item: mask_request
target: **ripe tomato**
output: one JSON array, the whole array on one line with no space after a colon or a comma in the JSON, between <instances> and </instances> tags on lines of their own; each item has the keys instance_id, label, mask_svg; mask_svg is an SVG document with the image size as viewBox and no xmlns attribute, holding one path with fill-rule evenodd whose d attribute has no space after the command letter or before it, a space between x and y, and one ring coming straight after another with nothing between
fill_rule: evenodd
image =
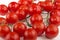
<instances>
[{"instance_id":1,"label":"ripe tomato","mask_svg":"<svg viewBox=\"0 0 60 40\"><path fill-rule=\"evenodd\" d=\"M44 23L40 22L36 22L34 23L32 28L35 29L38 35L39 36L43 34L45 30L45 26Z\"/></svg>"},{"instance_id":2,"label":"ripe tomato","mask_svg":"<svg viewBox=\"0 0 60 40\"><path fill-rule=\"evenodd\" d=\"M42 10L40 6L35 3L33 3L33 5L32 3L30 7L29 5L29 13L30 15L37 14L41 14Z\"/></svg>"},{"instance_id":3,"label":"ripe tomato","mask_svg":"<svg viewBox=\"0 0 60 40\"><path fill-rule=\"evenodd\" d=\"M34 29L30 28L26 30L24 34L24 40L37 40L37 33Z\"/></svg>"},{"instance_id":4,"label":"ripe tomato","mask_svg":"<svg viewBox=\"0 0 60 40\"><path fill-rule=\"evenodd\" d=\"M43 1L45 2L39 2L38 5L39 5L45 10L49 12L50 11L53 9L54 9L54 4L52 2L48 1Z\"/></svg>"},{"instance_id":5,"label":"ripe tomato","mask_svg":"<svg viewBox=\"0 0 60 40\"><path fill-rule=\"evenodd\" d=\"M60 2L56 2L54 3L55 5L55 9L56 9L60 10Z\"/></svg>"},{"instance_id":6,"label":"ripe tomato","mask_svg":"<svg viewBox=\"0 0 60 40\"><path fill-rule=\"evenodd\" d=\"M18 10L16 11L16 15L17 15L19 20L21 20L25 19L27 15L24 10Z\"/></svg>"},{"instance_id":7,"label":"ripe tomato","mask_svg":"<svg viewBox=\"0 0 60 40\"><path fill-rule=\"evenodd\" d=\"M34 1L32 0L20 0L17 2L21 5L28 5L28 6Z\"/></svg>"},{"instance_id":8,"label":"ripe tomato","mask_svg":"<svg viewBox=\"0 0 60 40\"><path fill-rule=\"evenodd\" d=\"M6 5L2 4L0 6L0 15L6 15L4 14L8 13L8 9Z\"/></svg>"},{"instance_id":9,"label":"ripe tomato","mask_svg":"<svg viewBox=\"0 0 60 40\"><path fill-rule=\"evenodd\" d=\"M59 16L60 16L60 10L55 9L50 12L50 16L56 16L54 15Z\"/></svg>"},{"instance_id":10,"label":"ripe tomato","mask_svg":"<svg viewBox=\"0 0 60 40\"><path fill-rule=\"evenodd\" d=\"M17 12L15 11L19 8L19 4L15 2L11 2L10 4L9 2L8 9L12 12Z\"/></svg>"},{"instance_id":11,"label":"ripe tomato","mask_svg":"<svg viewBox=\"0 0 60 40\"><path fill-rule=\"evenodd\" d=\"M5 18L1 17L0 18L0 25L7 24L7 22Z\"/></svg>"},{"instance_id":12,"label":"ripe tomato","mask_svg":"<svg viewBox=\"0 0 60 40\"><path fill-rule=\"evenodd\" d=\"M14 23L13 31L19 34L21 38L23 36L26 29L26 25L24 23L20 22L19 22L15 24Z\"/></svg>"},{"instance_id":13,"label":"ripe tomato","mask_svg":"<svg viewBox=\"0 0 60 40\"><path fill-rule=\"evenodd\" d=\"M51 38L49 39L56 37L58 34L58 27L57 26L53 24L49 24L49 25L46 30L45 33L47 38Z\"/></svg>"},{"instance_id":14,"label":"ripe tomato","mask_svg":"<svg viewBox=\"0 0 60 40\"><path fill-rule=\"evenodd\" d=\"M11 32L7 34L5 38L5 40L20 40L20 38L18 34L14 32Z\"/></svg>"},{"instance_id":15,"label":"ripe tomato","mask_svg":"<svg viewBox=\"0 0 60 40\"><path fill-rule=\"evenodd\" d=\"M8 25L4 24L5 25L0 25L0 37L5 37L10 31L10 27L9 29Z\"/></svg>"},{"instance_id":16,"label":"ripe tomato","mask_svg":"<svg viewBox=\"0 0 60 40\"><path fill-rule=\"evenodd\" d=\"M17 16L14 12L11 12L6 15L6 20L9 24L13 24L17 22L18 21L18 17Z\"/></svg>"},{"instance_id":17,"label":"ripe tomato","mask_svg":"<svg viewBox=\"0 0 60 40\"><path fill-rule=\"evenodd\" d=\"M27 15L28 13L28 6L24 5L21 5L18 10L24 10Z\"/></svg>"},{"instance_id":18,"label":"ripe tomato","mask_svg":"<svg viewBox=\"0 0 60 40\"><path fill-rule=\"evenodd\" d=\"M56 16L51 16L49 20L50 23L58 25L60 24L60 17L55 15Z\"/></svg>"},{"instance_id":19,"label":"ripe tomato","mask_svg":"<svg viewBox=\"0 0 60 40\"><path fill-rule=\"evenodd\" d=\"M33 25L35 22L42 22L43 20L42 16L38 14L35 14L31 16L30 20Z\"/></svg>"}]
</instances>

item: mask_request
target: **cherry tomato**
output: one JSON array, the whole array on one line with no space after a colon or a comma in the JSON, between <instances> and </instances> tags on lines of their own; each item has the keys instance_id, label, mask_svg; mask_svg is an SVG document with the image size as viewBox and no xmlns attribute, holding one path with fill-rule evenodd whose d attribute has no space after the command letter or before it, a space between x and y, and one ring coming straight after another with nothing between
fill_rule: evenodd
<instances>
[{"instance_id":1,"label":"cherry tomato","mask_svg":"<svg viewBox=\"0 0 60 40\"><path fill-rule=\"evenodd\" d=\"M24 5L21 5L19 8L19 10L24 10L27 15L28 13L28 6Z\"/></svg>"},{"instance_id":2,"label":"cherry tomato","mask_svg":"<svg viewBox=\"0 0 60 40\"><path fill-rule=\"evenodd\" d=\"M19 22L15 24L14 23L13 31L19 34L21 38L23 36L26 29L26 25L24 23L20 22Z\"/></svg>"},{"instance_id":3,"label":"cherry tomato","mask_svg":"<svg viewBox=\"0 0 60 40\"><path fill-rule=\"evenodd\" d=\"M53 24L49 24L49 25L46 30L45 33L47 38L49 38L49 39L53 38L57 36L59 31L58 32L58 27L57 26Z\"/></svg>"},{"instance_id":4,"label":"cherry tomato","mask_svg":"<svg viewBox=\"0 0 60 40\"><path fill-rule=\"evenodd\" d=\"M21 5L28 5L28 6L34 1L32 0L20 0L17 2Z\"/></svg>"},{"instance_id":5,"label":"cherry tomato","mask_svg":"<svg viewBox=\"0 0 60 40\"><path fill-rule=\"evenodd\" d=\"M56 2L60 2L60 0L53 0Z\"/></svg>"},{"instance_id":6,"label":"cherry tomato","mask_svg":"<svg viewBox=\"0 0 60 40\"><path fill-rule=\"evenodd\" d=\"M30 7L29 5L29 13L30 15L37 14L41 14L42 10L40 6L35 3L33 3L33 5L32 3Z\"/></svg>"},{"instance_id":7,"label":"cherry tomato","mask_svg":"<svg viewBox=\"0 0 60 40\"><path fill-rule=\"evenodd\" d=\"M16 15L17 15L19 20L21 20L25 19L27 15L24 10L18 10L16 11Z\"/></svg>"},{"instance_id":8,"label":"cherry tomato","mask_svg":"<svg viewBox=\"0 0 60 40\"><path fill-rule=\"evenodd\" d=\"M0 25L7 24L7 22L5 18L1 17L0 18Z\"/></svg>"},{"instance_id":9,"label":"cherry tomato","mask_svg":"<svg viewBox=\"0 0 60 40\"><path fill-rule=\"evenodd\" d=\"M37 33L34 29L30 28L26 30L24 34L24 40L37 40Z\"/></svg>"},{"instance_id":10,"label":"cherry tomato","mask_svg":"<svg viewBox=\"0 0 60 40\"><path fill-rule=\"evenodd\" d=\"M11 12L6 15L6 20L9 24L13 24L17 22L18 21L18 17L17 16L14 12Z\"/></svg>"},{"instance_id":11,"label":"cherry tomato","mask_svg":"<svg viewBox=\"0 0 60 40\"><path fill-rule=\"evenodd\" d=\"M8 9L6 5L2 4L0 6L0 15L6 15L8 13Z\"/></svg>"},{"instance_id":12,"label":"cherry tomato","mask_svg":"<svg viewBox=\"0 0 60 40\"><path fill-rule=\"evenodd\" d=\"M38 5L39 5L45 10L49 12L50 11L53 9L54 9L54 4L52 2L48 1L43 1L45 2L39 2Z\"/></svg>"},{"instance_id":13,"label":"cherry tomato","mask_svg":"<svg viewBox=\"0 0 60 40\"><path fill-rule=\"evenodd\" d=\"M50 23L58 25L60 24L60 17L55 15L56 16L51 16L49 20Z\"/></svg>"},{"instance_id":14,"label":"cherry tomato","mask_svg":"<svg viewBox=\"0 0 60 40\"><path fill-rule=\"evenodd\" d=\"M33 25L35 22L43 22L43 20L42 16L38 14L35 14L31 16L30 20Z\"/></svg>"},{"instance_id":15,"label":"cherry tomato","mask_svg":"<svg viewBox=\"0 0 60 40\"><path fill-rule=\"evenodd\" d=\"M11 2L10 4L9 2L8 8L11 12L15 12L19 7L19 4L15 2Z\"/></svg>"},{"instance_id":16,"label":"cherry tomato","mask_svg":"<svg viewBox=\"0 0 60 40\"><path fill-rule=\"evenodd\" d=\"M55 5L55 9L56 9L60 10L60 2L56 2L54 3Z\"/></svg>"},{"instance_id":17,"label":"cherry tomato","mask_svg":"<svg viewBox=\"0 0 60 40\"><path fill-rule=\"evenodd\" d=\"M14 32L11 32L7 34L5 38L5 40L20 40L20 38L18 34Z\"/></svg>"},{"instance_id":18,"label":"cherry tomato","mask_svg":"<svg viewBox=\"0 0 60 40\"><path fill-rule=\"evenodd\" d=\"M44 33L45 29L45 27L44 23L40 22L35 22L33 25L33 29L35 29L38 35L39 36L40 36Z\"/></svg>"},{"instance_id":19,"label":"cherry tomato","mask_svg":"<svg viewBox=\"0 0 60 40\"><path fill-rule=\"evenodd\" d=\"M4 24L5 25L0 25L0 37L5 37L10 31L10 27L9 29L8 25Z\"/></svg>"},{"instance_id":20,"label":"cherry tomato","mask_svg":"<svg viewBox=\"0 0 60 40\"><path fill-rule=\"evenodd\" d=\"M60 10L55 9L50 12L50 16L56 16L54 15L59 16L60 16Z\"/></svg>"}]
</instances>

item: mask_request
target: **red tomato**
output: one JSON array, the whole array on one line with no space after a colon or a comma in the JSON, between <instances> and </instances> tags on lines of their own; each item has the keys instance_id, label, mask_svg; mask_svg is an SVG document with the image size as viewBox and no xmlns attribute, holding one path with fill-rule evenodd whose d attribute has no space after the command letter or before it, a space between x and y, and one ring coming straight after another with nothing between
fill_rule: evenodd
<instances>
[{"instance_id":1,"label":"red tomato","mask_svg":"<svg viewBox=\"0 0 60 40\"><path fill-rule=\"evenodd\" d=\"M45 30L45 26L44 23L40 22L37 22L33 24L33 29L35 29L38 35L39 36L43 34Z\"/></svg>"},{"instance_id":2,"label":"red tomato","mask_svg":"<svg viewBox=\"0 0 60 40\"><path fill-rule=\"evenodd\" d=\"M29 13L30 15L37 14L41 14L42 10L40 6L34 3L33 4L32 3L30 7L29 5Z\"/></svg>"},{"instance_id":3,"label":"red tomato","mask_svg":"<svg viewBox=\"0 0 60 40\"><path fill-rule=\"evenodd\" d=\"M5 25L0 25L0 37L5 37L10 31L10 27L9 29L8 25L4 24Z\"/></svg>"},{"instance_id":4,"label":"red tomato","mask_svg":"<svg viewBox=\"0 0 60 40\"><path fill-rule=\"evenodd\" d=\"M52 24L49 24L49 25L46 30L45 33L47 38L51 38L49 39L56 37L58 35L58 31L59 31L57 26Z\"/></svg>"},{"instance_id":5,"label":"red tomato","mask_svg":"<svg viewBox=\"0 0 60 40\"><path fill-rule=\"evenodd\" d=\"M55 3L55 8L60 10L60 2L55 2L54 5Z\"/></svg>"},{"instance_id":6,"label":"red tomato","mask_svg":"<svg viewBox=\"0 0 60 40\"><path fill-rule=\"evenodd\" d=\"M14 32L11 32L7 34L5 38L5 40L20 40L20 38L18 34Z\"/></svg>"},{"instance_id":7,"label":"red tomato","mask_svg":"<svg viewBox=\"0 0 60 40\"><path fill-rule=\"evenodd\" d=\"M54 4L52 2L48 1L43 1L45 2L39 2L38 5L39 5L45 10L49 12L50 11L53 9L54 9Z\"/></svg>"},{"instance_id":8,"label":"red tomato","mask_svg":"<svg viewBox=\"0 0 60 40\"><path fill-rule=\"evenodd\" d=\"M17 2L21 5L28 5L28 6L34 1L32 0L20 0Z\"/></svg>"},{"instance_id":9,"label":"red tomato","mask_svg":"<svg viewBox=\"0 0 60 40\"><path fill-rule=\"evenodd\" d=\"M35 22L42 22L43 20L42 16L38 14L35 14L31 16L30 20L33 25Z\"/></svg>"},{"instance_id":10,"label":"red tomato","mask_svg":"<svg viewBox=\"0 0 60 40\"><path fill-rule=\"evenodd\" d=\"M27 15L28 13L28 6L24 5L21 5L18 10L24 10Z\"/></svg>"},{"instance_id":11,"label":"red tomato","mask_svg":"<svg viewBox=\"0 0 60 40\"><path fill-rule=\"evenodd\" d=\"M6 15L4 14L8 13L8 9L6 5L2 4L0 6L0 15Z\"/></svg>"},{"instance_id":12,"label":"red tomato","mask_svg":"<svg viewBox=\"0 0 60 40\"><path fill-rule=\"evenodd\" d=\"M30 28L26 30L24 34L24 40L37 40L37 33L34 29Z\"/></svg>"},{"instance_id":13,"label":"red tomato","mask_svg":"<svg viewBox=\"0 0 60 40\"><path fill-rule=\"evenodd\" d=\"M17 22L18 20L18 18L16 14L12 12L10 14L9 12L6 16L6 20L9 24L13 24Z\"/></svg>"},{"instance_id":14,"label":"red tomato","mask_svg":"<svg viewBox=\"0 0 60 40\"><path fill-rule=\"evenodd\" d=\"M60 17L55 15L56 16L51 16L49 20L50 23L58 25L60 24Z\"/></svg>"},{"instance_id":15,"label":"red tomato","mask_svg":"<svg viewBox=\"0 0 60 40\"><path fill-rule=\"evenodd\" d=\"M60 0L53 0L56 2L60 2Z\"/></svg>"},{"instance_id":16,"label":"red tomato","mask_svg":"<svg viewBox=\"0 0 60 40\"><path fill-rule=\"evenodd\" d=\"M10 4L9 2L8 8L11 12L15 12L19 7L19 4L15 2L11 2Z\"/></svg>"},{"instance_id":17,"label":"red tomato","mask_svg":"<svg viewBox=\"0 0 60 40\"><path fill-rule=\"evenodd\" d=\"M26 29L26 25L23 23L19 22L15 24L14 23L13 31L19 34L21 38L23 36Z\"/></svg>"},{"instance_id":18,"label":"red tomato","mask_svg":"<svg viewBox=\"0 0 60 40\"><path fill-rule=\"evenodd\" d=\"M7 24L7 22L5 18L1 17L0 18L0 25Z\"/></svg>"},{"instance_id":19,"label":"red tomato","mask_svg":"<svg viewBox=\"0 0 60 40\"><path fill-rule=\"evenodd\" d=\"M21 20L25 19L27 15L24 10L18 10L16 11L16 15L17 15L19 20Z\"/></svg>"},{"instance_id":20,"label":"red tomato","mask_svg":"<svg viewBox=\"0 0 60 40\"><path fill-rule=\"evenodd\" d=\"M60 10L55 9L50 12L50 16L56 16L54 15L59 16L60 16Z\"/></svg>"}]
</instances>

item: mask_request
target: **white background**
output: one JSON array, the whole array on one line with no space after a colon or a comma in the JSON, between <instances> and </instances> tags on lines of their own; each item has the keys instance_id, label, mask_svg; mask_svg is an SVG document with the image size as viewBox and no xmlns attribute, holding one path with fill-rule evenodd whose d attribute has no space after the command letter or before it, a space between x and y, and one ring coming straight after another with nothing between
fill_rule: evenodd
<instances>
[{"instance_id":1,"label":"white background","mask_svg":"<svg viewBox=\"0 0 60 40\"><path fill-rule=\"evenodd\" d=\"M44 36L46 35L43 35L37 38L37 40L60 40L60 26L59 28L59 33L57 37L53 39L48 39ZM4 4L8 6L9 3L13 1L19 2L17 1L19 0L0 0L0 4ZM2 38L0 38L0 40L2 40ZM34 2L39 2L37 1L36 1ZM1 14L0 17L2 17ZM41 0L43 1L45 0Z\"/></svg>"}]
</instances>

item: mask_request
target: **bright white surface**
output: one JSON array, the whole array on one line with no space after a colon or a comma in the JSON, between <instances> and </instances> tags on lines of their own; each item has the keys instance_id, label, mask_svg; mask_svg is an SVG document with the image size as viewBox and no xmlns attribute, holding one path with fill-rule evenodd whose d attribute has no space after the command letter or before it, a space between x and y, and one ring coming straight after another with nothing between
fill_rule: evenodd
<instances>
[{"instance_id":1,"label":"bright white surface","mask_svg":"<svg viewBox=\"0 0 60 40\"><path fill-rule=\"evenodd\" d=\"M43 35L37 38L37 40L60 40L60 26L59 28L59 33L57 37L53 39L48 39L44 36L46 35ZM7 5L11 2L14 1L18 2L18 0L0 0L0 4L3 4ZM0 40L3 40L1 37ZM39 2L37 1L36 1L34 2ZM1 17L2 17L4 16L0 16ZM41 0L43 1L45 0Z\"/></svg>"}]
</instances>

